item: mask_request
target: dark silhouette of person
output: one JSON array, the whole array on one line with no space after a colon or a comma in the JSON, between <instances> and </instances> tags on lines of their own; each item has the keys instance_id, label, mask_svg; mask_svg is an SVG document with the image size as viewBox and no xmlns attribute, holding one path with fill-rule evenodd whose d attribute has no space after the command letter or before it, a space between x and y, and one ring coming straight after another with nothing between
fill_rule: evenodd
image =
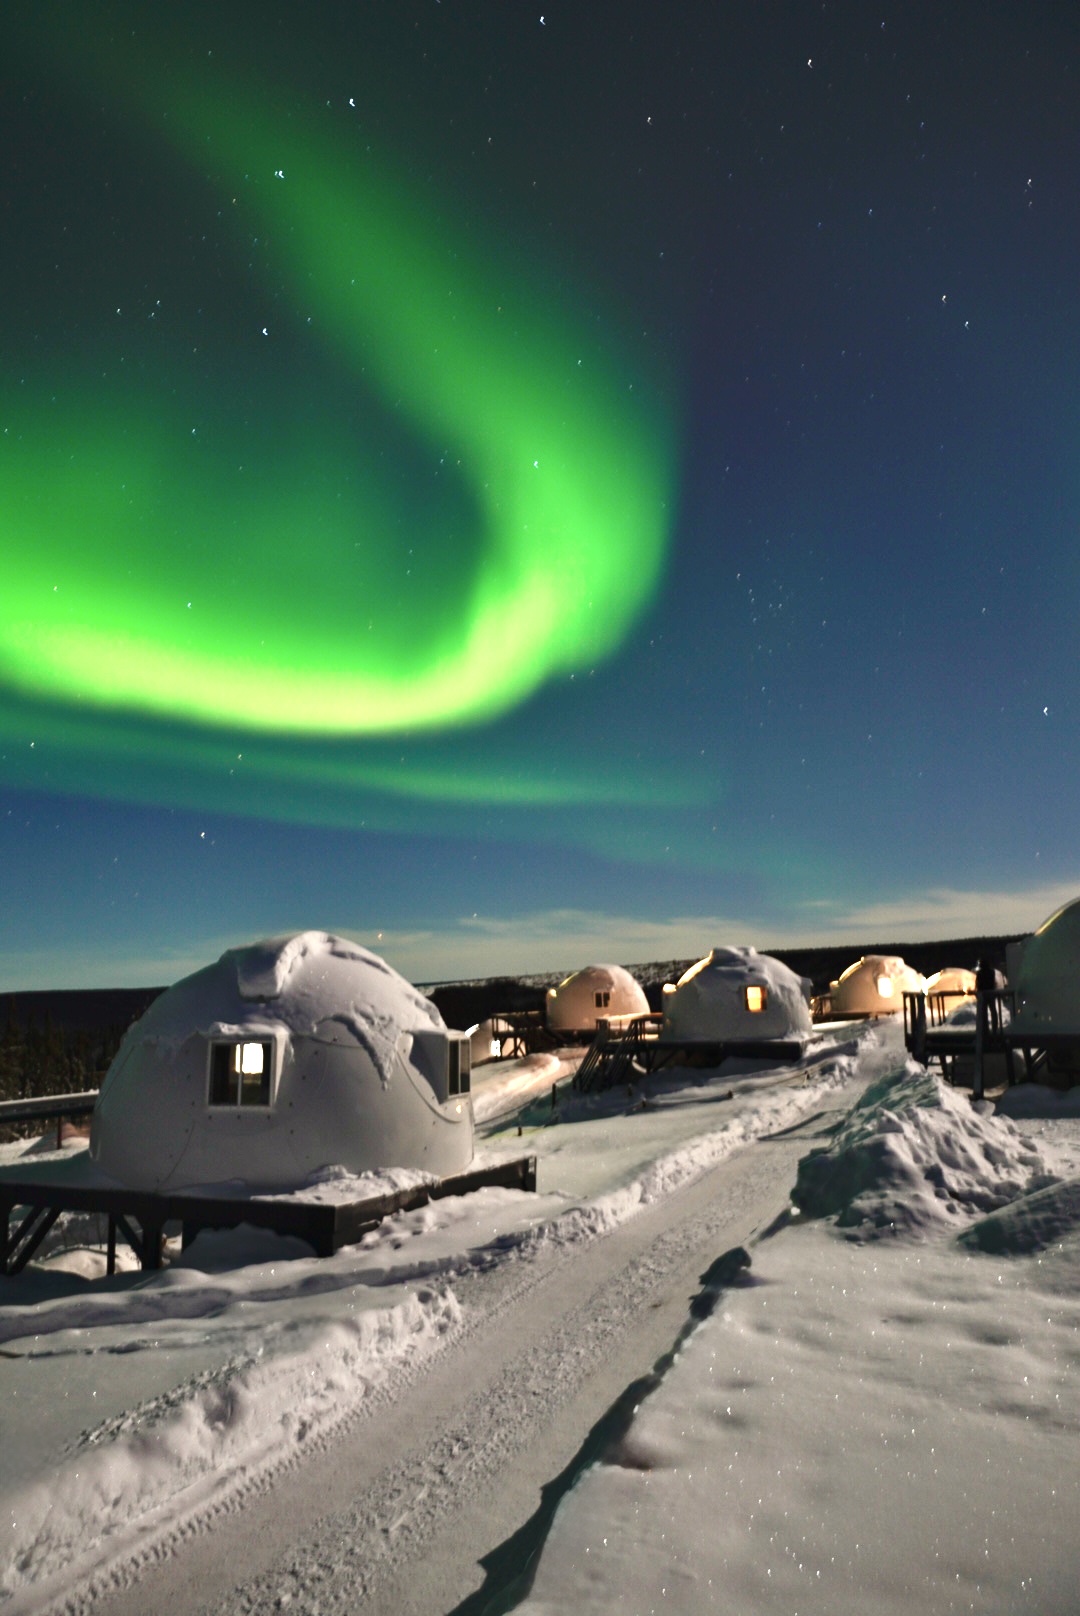
<instances>
[{"instance_id":1,"label":"dark silhouette of person","mask_svg":"<svg viewBox=\"0 0 1080 1616\"><path fill-rule=\"evenodd\" d=\"M997 996L998 978L996 969L988 956L978 960L975 975L978 1004L980 1017L984 1017L984 1030L995 1032L1000 1031L1000 1005Z\"/></svg>"}]
</instances>

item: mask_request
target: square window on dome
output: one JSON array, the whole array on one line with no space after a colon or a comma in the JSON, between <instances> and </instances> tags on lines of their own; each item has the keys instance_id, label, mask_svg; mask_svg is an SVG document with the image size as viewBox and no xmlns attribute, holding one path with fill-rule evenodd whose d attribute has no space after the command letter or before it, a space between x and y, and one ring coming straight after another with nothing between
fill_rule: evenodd
<instances>
[{"instance_id":1,"label":"square window on dome","mask_svg":"<svg viewBox=\"0 0 1080 1616\"><path fill-rule=\"evenodd\" d=\"M744 990L745 1004L748 1011L755 1014L763 1012L766 1008L768 995L766 985L750 983L745 985Z\"/></svg>"},{"instance_id":2,"label":"square window on dome","mask_svg":"<svg viewBox=\"0 0 1080 1616\"><path fill-rule=\"evenodd\" d=\"M208 1092L208 1105L213 1108L259 1107L267 1108L271 1105L274 1045L272 1040L232 1040L212 1043L211 1047Z\"/></svg>"},{"instance_id":3,"label":"square window on dome","mask_svg":"<svg viewBox=\"0 0 1080 1616\"><path fill-rule=\"evenodd\" d=\"M456 1038L450 1037L447 1046L447 1092L449 1097L470 1093L471 1088L471 1044L467 1038Z\"/></svg>"}]
</instances>

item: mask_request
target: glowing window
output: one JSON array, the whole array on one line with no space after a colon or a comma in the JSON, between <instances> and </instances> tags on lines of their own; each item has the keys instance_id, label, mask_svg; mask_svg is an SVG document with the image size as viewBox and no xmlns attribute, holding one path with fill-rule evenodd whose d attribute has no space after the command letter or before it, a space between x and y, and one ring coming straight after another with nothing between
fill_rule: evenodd
<instances>
[{"instance_id":1,"label":"glowing window","mask_svg":"<svg viewBox=\"0 0 1080 1616\"><path fill-rule=\"evenodd\" d=\"M759 1013L765 1010L767 1003L767 988L761 984L747 984L744 988L745 1003L747 1010L753 1013Z\"/></svg>"},{"instance_id":2,"label":"glowing window","mask_svg":"<svg viewBox=\"0 0 1080 1616\"><path fill-rule=\"evenodd\" d=\"M877 977L877 991L880 997L887 998L892 997L894 993L894 982L890 977L884 975Z\"/></svg>"},{"instance_id":3,"label":"glowing window","mask_svg":"<svg viewBox=\"0 0 1080 1616\"><path fill-rule=\"evenodd\" d=\"M208 1103L211 1107L269 1107L271 1103L273 1064L273 1044L271 1040L235 1041L215 1043L211 1046Z\"/></svg>"}]
</instances>

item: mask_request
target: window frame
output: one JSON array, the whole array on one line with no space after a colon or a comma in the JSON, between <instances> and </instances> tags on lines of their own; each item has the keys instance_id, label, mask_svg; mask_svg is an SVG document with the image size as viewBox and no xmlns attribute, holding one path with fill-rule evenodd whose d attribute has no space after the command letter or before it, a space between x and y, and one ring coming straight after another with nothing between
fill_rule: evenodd
<instances>
[{"instance_id":1,"label":"window frame","mask_svg":"<svg viewBox=\"0 0 1080 1616\"><path fill-rule=\"evenodd\" d=\"M211 1112L270 1113L275 1107L277 1087L277 1041L271 1033L258 1036L236 1037L213 1036L208 1041L206 1084L206 1107ZM258 1046L263 1049L265 1062L260 1089L266 1091L267 1099L247 1100L243 1098L245 1073L241 1070L233 1070L233 1063L225 1062L224 1072L218 1072L219 1051L235 1052L246 1046ZM232 1098L226 1101L215 1099L215 1080L224 1076L235 1079Z\"/></svg>"},{"instance_id":2,"label":"window frame","mask_svg":"<svg viewBox=\"0 0 1080 1616\"><path fill-rule=\"evenodd\" d=\"M465 1035L447 1038L446 1067L446 1086L447 1100L458 1099L471 1094L471 1040ZM451 1050L456 1050L456 1055L451 1055Z\"/></svg>"}]
</instances>

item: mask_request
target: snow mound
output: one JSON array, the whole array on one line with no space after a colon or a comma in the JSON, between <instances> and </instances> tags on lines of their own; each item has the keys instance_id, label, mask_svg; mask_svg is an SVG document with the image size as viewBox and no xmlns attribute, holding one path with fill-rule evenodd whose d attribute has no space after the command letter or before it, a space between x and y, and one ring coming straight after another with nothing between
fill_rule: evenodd
<instances>
[{"instance_id":1,"label":"snow mound","mask_svg":"<svg viewBox=\"0 0 1080 1616\"><path fill-rule=\"evenodd\" d=\"M6 1567L0 1570L0 1607L37 1583L57 1591L72 1568L85 1564L88 1543L115 1554L132 1553L154 1511L171 1510L179 1529L227 1494L236 1497L269 1484L348 1425L377 1388L437 1352L461 1328L461 1308L453 1292L424 1289L395 1306L323 1325L301 1350L283 1356L263 1355L261 1349L82 1433L76 1445L77 1461L23 1491Z\"/></svg>"},{"instance_id":2,"label":"snow mound","mask_svg":"<svg viewBox=\"0 0 1080 1616\"><path fill-rule=\"evenodd\" d=\"M1074 1178L1041 1188L982 1219L963 1232L959 1240L967 1249L981 1251L993 1255L1025 1256L1046 1250L1080 1228L1080 1179Z\"/></svg>"},{"instance_id":3,"label":"snow mound","mask_svg":"<svg viewBox=\"0 0 1080 1616\"><path fill-rule=\"evenodd\" d=\"M314 1251L310 1244L299 1238L243 1223L231 1229L206 1229L201 1231L183 1252L172 1260L171 1267L178 1269L193 1268L203 1273L214 1274L251 1266L314 1258Z\"/></svg>"},{"instance_id":4,"label":"snow mound","mask_svg":"<svg viewBox=\"0 0 1080 1616\"><path fill-rule=\"evenodd\" d=\"M1022 1118L1080 1117L1080 1085L1064 1090L1037 1083L1016 1084L999 1097L996 1108L998 1115Z\"/></svg>"},{"instance_id":5,"label":"snow mound","mask_svg":"<svg viewBox=\"0 0 1080 1616\"><path fill-rule=\"evenodd\" d=\"M1040 1151L1022 1138L1010 1121L979 1114L935 1075L912 1062L872 1083L850 1112L831 1146L810 1154L800 1162L792 1198L801 1211L812 1217L836 1216L838 1227L856 1231L859 1238L874 1238L883 1234L920 1236L951 1222L990 1213L1045 1185L1053 1178Z\"/></svg>"},{"instance_id":6,"label":"snow mound","mask_svg":"<svg viewBox=\"0 0 1080 1616\"><path fill-rule=\"evenodd\" d=\"M297 1190L282 1194L270 1194L259 1198L271 1200L300 1201L306 1204L345 1205L416 1188L437 1182L437 1176L421 1169L405 1168L387 1168L354 1175L339 1163L314 1171Z\"/></svg>"}]
</instances>

